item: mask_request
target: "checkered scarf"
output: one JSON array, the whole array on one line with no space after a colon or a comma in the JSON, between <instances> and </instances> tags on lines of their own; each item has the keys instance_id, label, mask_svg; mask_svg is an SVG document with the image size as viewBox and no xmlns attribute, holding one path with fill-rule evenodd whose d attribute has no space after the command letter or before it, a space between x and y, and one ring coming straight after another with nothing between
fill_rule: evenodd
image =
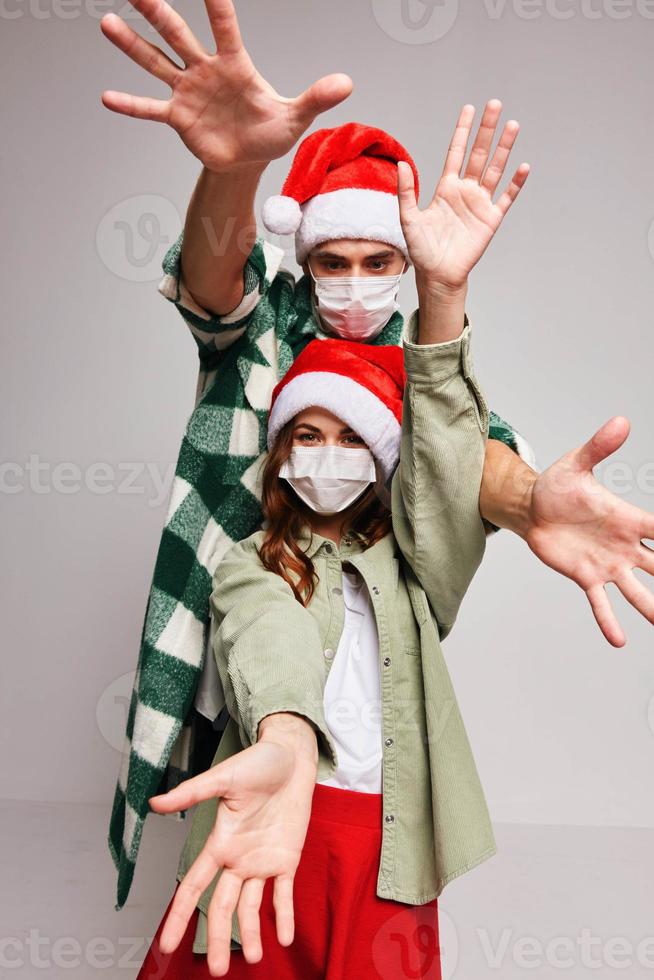
<instances>
[{"instance_id":1,"label":"checkered scarf","mask_svg":"<svg viewBox=\"0 0 654 980\"><path fill-rule=\"evenodd\" d=\"M293 274L279 267L285 252L258 236L244 268L244 297L235 311L225 316L210 315L195 303L185 287L179 271L183 233L165 254L159 291L177 306L199 347L199 370L195 404L182 440L144 618L122 756L110 820L108 844L118 874L116 911L125 904L129 893L150 798L209 768L222 732L195 709L194 702L210 638L210 598L214 568L229 547L258 529L262 516L257 477L265 456L267 416L273 387L311 338L323 336L311 311L310 277L302 276L296 285ZM531 448L507 423L491 412L490 437L500 439L531 462ZM403 316L396 311L373 344L400 344L403 326ZM172 816L184 820L186 810Z\"/></svg>"}]
</instances>

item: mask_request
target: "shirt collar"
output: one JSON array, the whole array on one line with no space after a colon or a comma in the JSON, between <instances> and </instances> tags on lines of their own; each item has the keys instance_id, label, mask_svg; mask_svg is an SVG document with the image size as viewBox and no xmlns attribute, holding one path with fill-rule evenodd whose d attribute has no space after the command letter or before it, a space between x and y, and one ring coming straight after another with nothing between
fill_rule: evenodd
<instances>
[{"instance_id":1,"label":"shirt collar","mask_svg":"<svg viewBox=\"0 0 654 980\"><path fill-rule=\"evenodd\" d=\"M311 560L318 552L325 553L335 552L341 556L357 554L364 550L363 542L357 535L350 532L342 536L339 545L330 538L322 536L305 525L297 537L298 544Z\"/></svg>"}]
</instances>

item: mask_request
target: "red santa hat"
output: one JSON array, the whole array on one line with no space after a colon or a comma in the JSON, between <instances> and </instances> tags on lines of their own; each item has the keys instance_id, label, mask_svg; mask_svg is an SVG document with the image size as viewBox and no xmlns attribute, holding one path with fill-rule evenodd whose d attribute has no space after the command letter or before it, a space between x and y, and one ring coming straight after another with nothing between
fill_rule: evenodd
<instances>
[{"instance_id":1,"label":"red santa hat","mask_svg":"<svg viewBox=\"0 0 654 980\"><path fill-rule=\"evenodd\" d=\"M297 414L307 408L317 406L327 409L346 423L364 440L377 461L384 481L390 477L398 462L401 432L402 404L405 380L403 348L393 345L372 345L338 339L312 340L297 357L289 370L273 390L268 423L267 448L271 449L281 428Z\"/></svg>"},{"instance_id":2,"label":"red santa hat","mask_svg":"<svg viewBox=\"0 0 654 980\"><path fill-rule=\"evenodd\" d=\"M355 122L350 122L337 127L320 129L306 137L299 145L280 195L275 195L264 200L261 216L267 230L280 235L295 233L296 260L302 264L313 247L321 242L342 238L356 238L387 242L401 250L410 265L410 260L400 221L397 191L397 160L406 160L412 168L417 199L419 191L419 175L413 159L401 144L382 129Z\"/></svg>"}]
</instances>

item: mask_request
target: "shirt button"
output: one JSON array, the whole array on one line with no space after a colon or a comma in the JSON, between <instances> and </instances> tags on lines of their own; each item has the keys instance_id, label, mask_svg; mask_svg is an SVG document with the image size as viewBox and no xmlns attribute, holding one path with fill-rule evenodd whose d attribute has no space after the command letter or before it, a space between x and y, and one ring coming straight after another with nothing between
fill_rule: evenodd
<instances>
[{"instance_id":1,"label":"shirt button","mask_svg":"<svg viewBox=\"0 0 654 980\"><path fill-rule=\"evenodd\" d=\"M324 548L327 553L331 554L333 550L333 548L331 544L327 543L328 544L325 544Z\"/></svg>"},{"instance_id":2,"label":"shirt button","mask_svg":"<svg viewBox=\"0 0 654 980\"><path fill-rule=\"evenodd\" d=\"M332 648L328 648L324 650L324 655L326 659L331 660L333 659L335 654L333 649Z\"/></svg>"},{"instance_id":3,"label":"shirt button","mask_svg":"<svg viewBox=\"0 0 654 980\"><path fill-rule=\"evenodd\" d=\"M393 739L389 737L385 739L385 745L387 746L391 746L393 743Z\"/></svg>"},{"instance_id":4,"label":"shirt button","mask_svg":"<svg viewBox=\"0 0 654 980\"><path fill-rule=\"evenodd\" d=\"M383 662L384 666L389 666L391 663L391 658L387 656L387 657L384 658Z\"/></svg>"},{"instance_id":5,"label":"shirt button","mask_svg":"<svg viewBox=\"0 0 654 980\"><path fill-rule=\"evenodd\" d=\"M332 589L332 593L336 595L341 595L343 591L340 587L335 587L333 588Z\"/></svg>"},{"instance_id":6,"label":"shirt button","mask_svg":"<svg viewBox=\"0 0 654 980\"><path fill-rule=\"evenodd\" d=\"M393 814L387 814L385 817L385 821L388 823L393 823L395 819Z\"/></svg>"},{"instance_id":7,"label":"shirt button","mask_svg":"<svg viewBox=\"0 0 654 980\"><path fill-rule=\"evenodd\" d=\"M375 586L373 586L372 590L374 594L378 595L380 594L380 590L379 587Z\"/></svg>"}]
</instances>

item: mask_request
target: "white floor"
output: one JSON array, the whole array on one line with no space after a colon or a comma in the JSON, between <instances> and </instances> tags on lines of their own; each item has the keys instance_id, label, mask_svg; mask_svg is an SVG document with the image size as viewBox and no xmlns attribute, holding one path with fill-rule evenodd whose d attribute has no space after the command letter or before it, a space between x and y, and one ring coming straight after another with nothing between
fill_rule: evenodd
<instances>
[{"instance_id":1,"label":"white floor","mask_svg":"<svg viewBox=\"0 0 654 980\"><path fill-rule=\"evenodd\" d=\"M654 830L496 825L499 854L446 887L439 902L445 980L564 978L606 980L654 976ZM0 978L125 978L134 978L174 887L174 871L188 824L152 814L147 819L134 883L126 907L115 912L115 874L106 843L108 809L100 806L1 801L0 806L0 856L2 871L0 906ZM382 980L403 980L390 974Z\"/></svg>"}]
</instances>

